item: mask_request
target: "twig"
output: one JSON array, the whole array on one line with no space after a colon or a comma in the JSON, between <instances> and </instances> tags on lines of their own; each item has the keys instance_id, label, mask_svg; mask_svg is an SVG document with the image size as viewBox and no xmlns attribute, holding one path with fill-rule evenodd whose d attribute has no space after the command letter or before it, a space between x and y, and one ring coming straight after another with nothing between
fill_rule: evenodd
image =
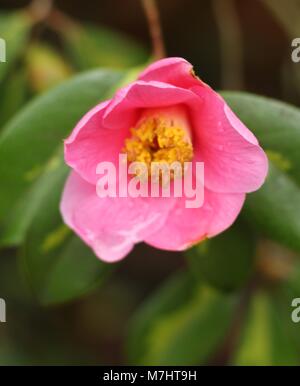
<instances>
[{"instance_id":1,"label":"twig","mask_svg":"<svg viewBox=\"0 0 300 386\"><path fill-rule=\"evenodd\" d=\"M78 29L79 27L75 21L70 17L59 10L57 9L53 9L46 21L47 25L55 31L60 32L58 33L70 31L71 30Z\"/></svg>"},{"instance_id":2,"label":"twig","mask_svg":"<svg viewBox=\"0 0 300 386\"><path fill-rule=\"evenodd\" d=\"M47 19L53 8L53 0L32 0L28 7L28 11L31 17L35 23L38 23L42 22Z\"/></svg>"},{"instance_id":3,"label":"twig","mask_svg":"<svg viewBox=\"0 0 300 386\"><path fill-rule=\"evenodd\" d=\"M165 57L165 48L163 38L161 25L160 21L160 17L157 5L155 0L141 0L148 22L150 35L152 40L153 51L153 55L156 60L160 59Z\"/></svg>"}]
</instances>

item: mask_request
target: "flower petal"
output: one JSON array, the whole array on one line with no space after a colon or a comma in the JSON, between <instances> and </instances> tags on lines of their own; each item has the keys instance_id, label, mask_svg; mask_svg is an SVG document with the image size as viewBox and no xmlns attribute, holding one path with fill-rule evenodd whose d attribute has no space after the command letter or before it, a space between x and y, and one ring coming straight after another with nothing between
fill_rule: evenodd
<instances>
[{"instance_id":1,"label":"flower petal","mask_svg":"<svg viewBox=\"0 0 300 386\"><path fill-rule=\"evenodd\" d=\"M194 86L203 84L201 80L195 76L192 64L182 58L178 57L170 57L172 58L167 58L157 61L146 68L139 76L139 80L148 81L157 81L167 83L178 87L187 88Z\"/></svg>"},{"instance_id":2,"label":"flower petal","mask_svg":"<svg viewBox=\"0 0 300 386\"><path fill-rule=\"evenodd\" d=\"M206 189L205 194L204 203L202 207L193 209L185 207L185 198L178 199L174 208L170 211L167 219L161 229L156 232L145 239L145 242L157 248L176 251L180 250L184 250L205 239L216 235L224 231L231 226L236 219L243 205L245 198L245 194L223 194L215 193Z\"/></svg>"},{"instance_id":3,"label":"flower petal","mask_svg":"<svg viewBox=\"0 0 300 386\"><path fill-rule=\"evenodd\" d=\"M191 91L187 89L176 87L166 83L154 81L147 82L141 81L137 81L122 89L118 92L107 107L103 118L104 126L113 129L120 129L120 124L125 127L129 127L134 126L138 119L140 114L144 109L153 108L161 108L183 104L191 106L194 108L199 109L201 105L201 98Z\"/></svg>"},{"instance_id":4,"label":"flower petal","mask_svg":"<svg viewBox=\"0 0 300 386\"><path fill-rule=\"evenodd\" d=\"M85 115L75 128L70 136L65 142L65 161L71 167L87 181L91 183L95 184L97 180L96 170L97 166L100 162L111 162L117 165L119 156L122 151L126 138L130 135L130 128L134 126L145 109L159 107L159 108L183 104L187 105L192 108L197 109L201 108L201 99L191 91L180 88L159 82L136 82L119 91L111 101L107 101L97 106Z\"/></svg>"},{"instance_id":5,"label":"flower petal","mask_svg":"<svg viewBox=\"0 0 300 386\"><path fill-rule=\"evenodd\" d=\"M97 106L85 115L75 128L69 138L65 140L65 162L78 173L88 182L96 184L97 178L96 170L97 166L100 162L112 162L118 166L118 157L124 144L125 139L128 135L128 130L125 129L112 131L104 127L103 120L103 115L109 102L109 100Z\"/></svg>"},{"instance_id":6,"label":"flower petal","mask_svg":"<svg viewBox=\"0 0 300 386\"><path fill-rule=\"evenodd\" d=\"M192 89L203 99L202 111L193 113L193 122L196 136L195 145L196 160L205 162L205 187L216 192L233 193L246 193L255 191L264 183L268 170L268 161L266 155L255 137L235 115L230 109L222 98L210 88L205 89L198 87Z\"/></svg>"},{"instance_id":7,"label":"flower petal","mask_svg":"<svg viewBox=\"0 0 300 386\"><path fill-rule=\"evenodd\" d=\"M93 249L96 255L101 259L108 262L118 261L127 255L134 245L155 232L163 225L170 210L174 205L175 201L168 198L109 198L99 198L96 193L96 189L94 185L88 183L84 180L76 173L72 172L67 181L64 191L61 203L61 213L66 224Z\"/></svg>"}]
</instances>

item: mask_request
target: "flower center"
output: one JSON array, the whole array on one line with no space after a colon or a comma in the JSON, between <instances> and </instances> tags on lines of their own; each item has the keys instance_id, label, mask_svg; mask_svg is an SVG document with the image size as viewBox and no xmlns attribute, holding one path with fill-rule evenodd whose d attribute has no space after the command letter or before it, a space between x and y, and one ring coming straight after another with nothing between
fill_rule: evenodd
<instances>
[{"instance_id":1,"label":"flower center","mask_svg":"<svg viewBox=\"0 0 300 386\"><path fill-rule=\"evenodd\" d=\"M191 161L193 157L193 148L190 136L190 130L187 118L182 110L175 109L163 109L165 110L149 111L141 118L136 127L131 129L131 137L126 139L123 151L127 156L129 162L140 162L146 164L150 176L151 174L151 165L153 162L158 163L165 163L170 166L173 162L178 162L183 166L185 162Z\"/></svg>"}]
</instances>

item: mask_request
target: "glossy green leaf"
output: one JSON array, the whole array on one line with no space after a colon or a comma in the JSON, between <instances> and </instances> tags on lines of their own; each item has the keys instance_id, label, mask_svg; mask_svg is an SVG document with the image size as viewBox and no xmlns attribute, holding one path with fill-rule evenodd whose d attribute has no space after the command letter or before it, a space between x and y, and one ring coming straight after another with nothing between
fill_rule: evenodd
<instances>
[{"instance_id":1,"label":"glossy green leaf","mask_svg":"<svg viewBox=\"0 0 300 386\"><path fill-rule=\"evenodd\" d=\"M61 184L66 178L69 171L68 167L64 164L62 146L61 144L59 151L50 159L41 176L36 179L29 188L19 199L6 218L3 224L3 231L0 237L0 245L2 246L11 247L19 245L23 242L27 231L38 211L40 206L46 198L49 191L50 191L59 183Z\"/></svg>"},{"instance_id":2,"label":"glossy green leaf","mask_svg":"<svg viewBox=\"0 0 300 386\"><path fill-rule=\"evenodd\" d=\"M292 365L299 365L299 353L291 337L286 330L282 317L281 311L273 300L272 295L262 291L260 291L253 297L248 314L245 321L245 325L243 329L238 347L233 359L234 365L256 366L269 366Z\"/></svg>"},{"instance_id":3,"label":"glossy green leaf","mask_svg":"<svg viewBox=\"0 0 300 386\"><path fill-rule=\"evenodd\" d=\"M221 344L230 325L235 304L235 299L230 296L225 296L210 288L196 283L188 274L182 274L173 278L143 305L131 323L128 346L129 358L131 363L142 365L189 365L206 363Z\"/></svg>"},{"instance_id":4,"label":"glossy green leaf","mask_svg":"<svg viewBox=\"0 0 300 386\"><path fill-rule=\"evenodd\" d=\"M59 210L59 205L62 192L68 170L65 166L59 166L52 172L51 179L48 183L51 187L44 187L42 197L35 205L34 210L30 213L32 218L25 242L21 255L22 266L30 285L40 302L44 304L55 304L68 301L83 295L102 283L112 266L104 263L97 259L93 252L63 224Z\"/></svg>"},{"instance_id":5,"label":"glossy green leaf","mask_svg":"<svg viewBox=\"0 0 300 386\"><path fill-rule=\"evenodd\" d=\"M222 92L223 96L232 109L245 124L257 137L261 145L267 153L269 158L278 168L292 176L300 185L300 175L299 171L300 161L300 109L291 105L273 99L245 93L239 92Z\"/></svg>"},{"instance_id":6,"label":"glossy green leaf","mask_svg":"<svg viewBox=\"0 0 300 386\"><path fill-rule=\"evenodd\" d=\"M0 63L0 83L4 78L10 69L15 63L18 58L24 51L25 46L29 36L30 31L32 24L27 14L22 12L7 14L1 13L0 16L0 38L4 39L6 44L6 63Z\"/></svg>"},{"instance_id":7,"label":"glossy green leaf","mask_svg":"<svg viewBox=\"0 0 300 386\"><path fill-rule=\"evenodd\" d=\"M72 68L60 54L60 53L49 45L40 43L34 43L29 46L26 55L26 63L28 71L29 82L31 89L34 93L41 93L61 83L72 75Z\"/></svg>"},{"instance_id":8,"label":"glossy green leaf","mask_svg":"<svg viewBox=\"0 0 300 386\"><path fill-rule=\"evenodd\" d=\"M300 175L299 171L300 163L300 110L293 106L267 98L238 92L224 92L222 94L226 100L239 117L254 133L267 153L270 163L269 175L263 187L258 191L247 197L244 213L250 224L272 239L278 241L295 250L300 251Z\"/></svg>"},{"instance_id":9,"label":"glossy green leaf","mask_svg":"<svg viewBox=\"0 0 300 386\"><path fill-rule=\"evenodd\" d=\"M63 33L66 43L66 49L70 52L70 56L80 69L84 70L97 67L127 68L139 65L147 61L147 53L140 45L133 40L125 37L124 35L103 27L87 24L82 27L74 24L71 28L67 28Z\"/></svg>"},{"instance_id":10,"label":"glossy green leaf","mask_svg":"<svg viewBox=\"0 0 300 386\"><path fill-rule=\"evenodd\" d=\"M37 98L26 107L13 119L7 124L0 136L0 177L1 181L0 204L0 221L3 222L18 199L19 201L33 183L44 171L57 148L68 135L81 117L92 107L109 96L113 87L121 82L123 74L108 70L95 70L75 77Z\"/></svg>"},{"instance_id":11,"label":"glossy green leaf","mask_svg":"<svg viewBox=\"0 0 300 386\"><path fill-rule=\"evenodd\" d=\"M0 130L4 125L4 124L18 112L26 102L28 96L28 92L27 75L26 70L20 68L20 70L12 72L5 80L1 86L0 105Z\"/></svg>"},{"instance_id":12,"label":"glossy green leaf","mask_svg":"<svg viewBox=\"0 0 300 386\"><path fill-rule=\"evenodd\" d=\"M252 239L252 234L239 223L238 223L222 234L215 238L204 241L186 252L186 254L191 264L191 269L194 276L221 290L229 291L237 289L243 285L252 273L254 258L254 243Z\"/></svg>"},{"instance_id":13,"label":"glossy green leaf","mask_svg":"<svg viewBox=\"0 0 300 386\"><path fill-rule=\"evenodd\" d=\"M269 175L263 187L258 191L248 196L243 213L247 219L249 223L262 233L296 251L300 251L300 187L286 175L270 164Z\"/></svg>"},{"instance_id":14,"label":"glossy green leaf","mask_svg":"<svg viewBox=\"0 0 300 386\"><path fill-rule=\"evenodd\" d=\"M86 246L63 224L59 210L59 203L68 170L63 161L62 152L62 140L71 130L78 120L90 107L109 96L110 90L124 78L120 73L99 70L82 75L71 80L37 99L22 111L5 129L0 140L1 157L6 155L6 165L14 164L13 173L6 169L4 165L0 168L5 185L1 192L1 199L16 205L8 208L2 207L5 214L4 229L1 242L6 245L17 245L26 240L21 255L22 265L32 289L42 304L54 304L68 301L83 295L101 283L112 267L97 259L92 251ZM64 106L68 106L67 113Z\"/></svg>"}]
</instances>

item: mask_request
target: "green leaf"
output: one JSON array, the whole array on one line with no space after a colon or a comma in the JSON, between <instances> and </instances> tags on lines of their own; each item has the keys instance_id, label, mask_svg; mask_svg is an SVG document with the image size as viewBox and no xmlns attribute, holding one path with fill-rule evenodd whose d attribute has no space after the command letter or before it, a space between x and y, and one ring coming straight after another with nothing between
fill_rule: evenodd
<instances>
[{"instance_id":1,"label":"green leaf","mask_svg":"<svg viewBox=\"0 0 300 386\"><path fill-rule=\"evenodd\" d=\"M73 23L72 27L68 28L63 31L63 35L65 39L67 52L69 51L71 57L80 70L84 70L97 67L126 68L140 65L147 61L147 53L139 44L123 35L109 29L89 24L82 27Z\"/></svg>"},{"instance_id":2,"label":"green leaf","mask_svg":"<svg viewBox=\"0 0 300 386\"><path fill-rule=\"evenodd\" d=\"M40 206L46 198L49 191L50 191L58 184L62 184L70 170L64 165L62 144L59 150L50 160L44 169L44 172L32 184L29 188L20 198L7 216L3 225L3 231L0 237L0 246L11 247L19 245L23 242L27 231L39 209Z\"/></svg>"},{"instance_id":3,"label":"green leaf","mask_svg":"<svg viewBox=\"0 0 300 386\"><path fill-rule=\"evenodd\" d=\"M142 365L189 365L205 363L221 344L230 325L234 308L236 301L233 297L222 295L211 288L196 283L188 274L181 274L171 279L150 298L141 308L131 323L128 344L129 359L131 363Z\"/></svg>"},{"instance_id":4,"label":"green leaf","mask_svg":"<svg viewBox=\"0 0 300 386\"><path fill-rule=\"evenodd\" d=\"M260 366L299 365L299 353L291 337L287 332L285 324L282 318L282 313L273 299L273 295L260 291L253 297L238 347L233 360L234 365Z\"/></svg>"},{"instance_id":5,"label":"green leaf","mask_svg":"<svg viewBox=\"0 0 300 386\"><path fill-rule=\"evenodd\" d=\"M26 55L26 63L28 71L30 87L34 93L41 93L59 84L71 76L73 72L70 65L66 61L56 50L49 45L40 43L34 43L29 46Z\"/></svg>"},{"instance_id":6,"label":"green leaf","mask_svg":"<svg viewBox=\"0 0 300 386\"><path fill-rule=\"evenodd\" d=\"M186 252L186 254L191 264L191 268L195 277L205 281L209 284L221 290L230 291L240 288L246 281L252 273L254 258L254 241L253 243L251 232L239 223L237 223L224 233L215 238L204 241Z\"/></svg>"},{"instance_id":7,"label":"green leaf","mask_svg":"<svg viewBox=\"0 0 300 386\"><path fill-rule=\"evenodd\" d=\"M71 300L81 296L103 282L111 267L98 260L90 249L86 246L63 224L59 210L59 203L68 170L63 161L62 152L62 139L67 136L78 120L88 109L103 99L108 97L111 89L124 79L120 73L97 70L77 77L38 98L27 107L12 121L8 124L0 139L0 159L6 159L5 164L12 167L10 172L4 165L0 166L0 173L3 185L1 192L1 209L5 215L5 230L1 241L6 245L19 245L26 237L21 256L22 265L32 288L40 302L44 304L55 304ZM5 208L4 201L9 207Z\"/></svg>"},{"instance_id":8,"label":"green leaf","mask_svg":"<svg viewBox=\"0 0 300 386\"><path fill-rule=\"evenodd\" d=\"M2 128L7 121L15 115L26 102L28 95L27 74L25 69L20 69L11 73L5 80L1 86L0 105L0 128Z\"/></svg>"},{"instance_id":9,"label":"green leaf","mask_svg":"<svg viewBox=\"0 0 300 386\"><path fill-rule=\"evenodd\" d=\"M6 14L0 14L0 37L5 40L6 44L6 63L0 63L0 83L4 78L12 66L13 66L24 50L26 43L28 39L32 23L29 18L28 15L22 12Z\"/></svg>"},{"instance_id":10,"label":"green leaf","mask_svg":"<svg viewBox=\"0 0 300 386\"><path fill-rule=\"evenodd\" d=\"M264 234L277 241L297 251L300 251L300 188L290 178L275 167L270 165L269 175L263 187L258 191L248 196L244 210L244 214L249 222Z\"/></svg>"},{"instance_id":11,"label":"green leaf","mask_svg":"<svg viewBox=\"0 0 300 386\"><path fill-rule=\"evenodd\" d=\"M44 304L55 304L72 300L88 293L99 287L109 275L114 268L112 265L101 262L87 246L77 237L73 236L65 246L62 253L52 267L49 273L46 286L44 285L42 299ZM68 278L65 277L67 273Z\"/></svg>"},{"instance_id":12,"label":"green leaf","mask_svg":"<svg viewBox=\"0 0 300 386\"><path fill-rule=\"evenodd\" d=\"M270 163L269 175L263 187L255 193L248 195L243 213L251 225L269 237L295 250L300 251L300 177L299 169L300 165L300 110L287 104L267 98L236 92L223 92L223 96L239 117L253 132L258 138L262 146L266 150Z\"/></svg>"},{"instance_id":13,"label":"green leaf","mask_svg":"<svg viewBox=\"0 0 300 386\"><path fill-rule=\"evenodd\" d=\"M40 186L43 191L42 198L34 206L34 210L30 211L31 219L30 225L21 255L22 266L32 288L39 301L47 305L65 302L83 295L102 283L110 270L111 266L102 262L96 258L92 251L63 224L59 210L59 204L63 187L66 179L67 168L63 165L54 170L47 185L51 184L51 189ZM43 181L47 178L45 174Z\"/></svg>"},{"instance_id":14,"label":"green leaf","mask_svg":"<svg viewBox=\"0 0 300 386\"><path fill-rule=\"evenodd\" d=\"M109 96L112 90L122 79L122 73L107 70L95 70L75 77L34 100L6 125L0 136L0 177L1 181L0 204L0 218L3 222L5 218L10 212L16 201L20 200L33 183L44 171L57 148L68 135L78 121L90 108Z\"/></svg>"},{"instance_id":15,"label":"green leaf","mask_svg":"<svg viewBox=\"0 0 300 386\"><path fill-rule=\"evenodd\" d=\"M290 175L300 184L300 175L299 171L300 161L300 110L292 105L269 98L259 96L240 92L222 92L222 96L237 115L245 124L257 137L260 143L268 155L270 160L280 169Z\"/></svg>"}]
</instances>

